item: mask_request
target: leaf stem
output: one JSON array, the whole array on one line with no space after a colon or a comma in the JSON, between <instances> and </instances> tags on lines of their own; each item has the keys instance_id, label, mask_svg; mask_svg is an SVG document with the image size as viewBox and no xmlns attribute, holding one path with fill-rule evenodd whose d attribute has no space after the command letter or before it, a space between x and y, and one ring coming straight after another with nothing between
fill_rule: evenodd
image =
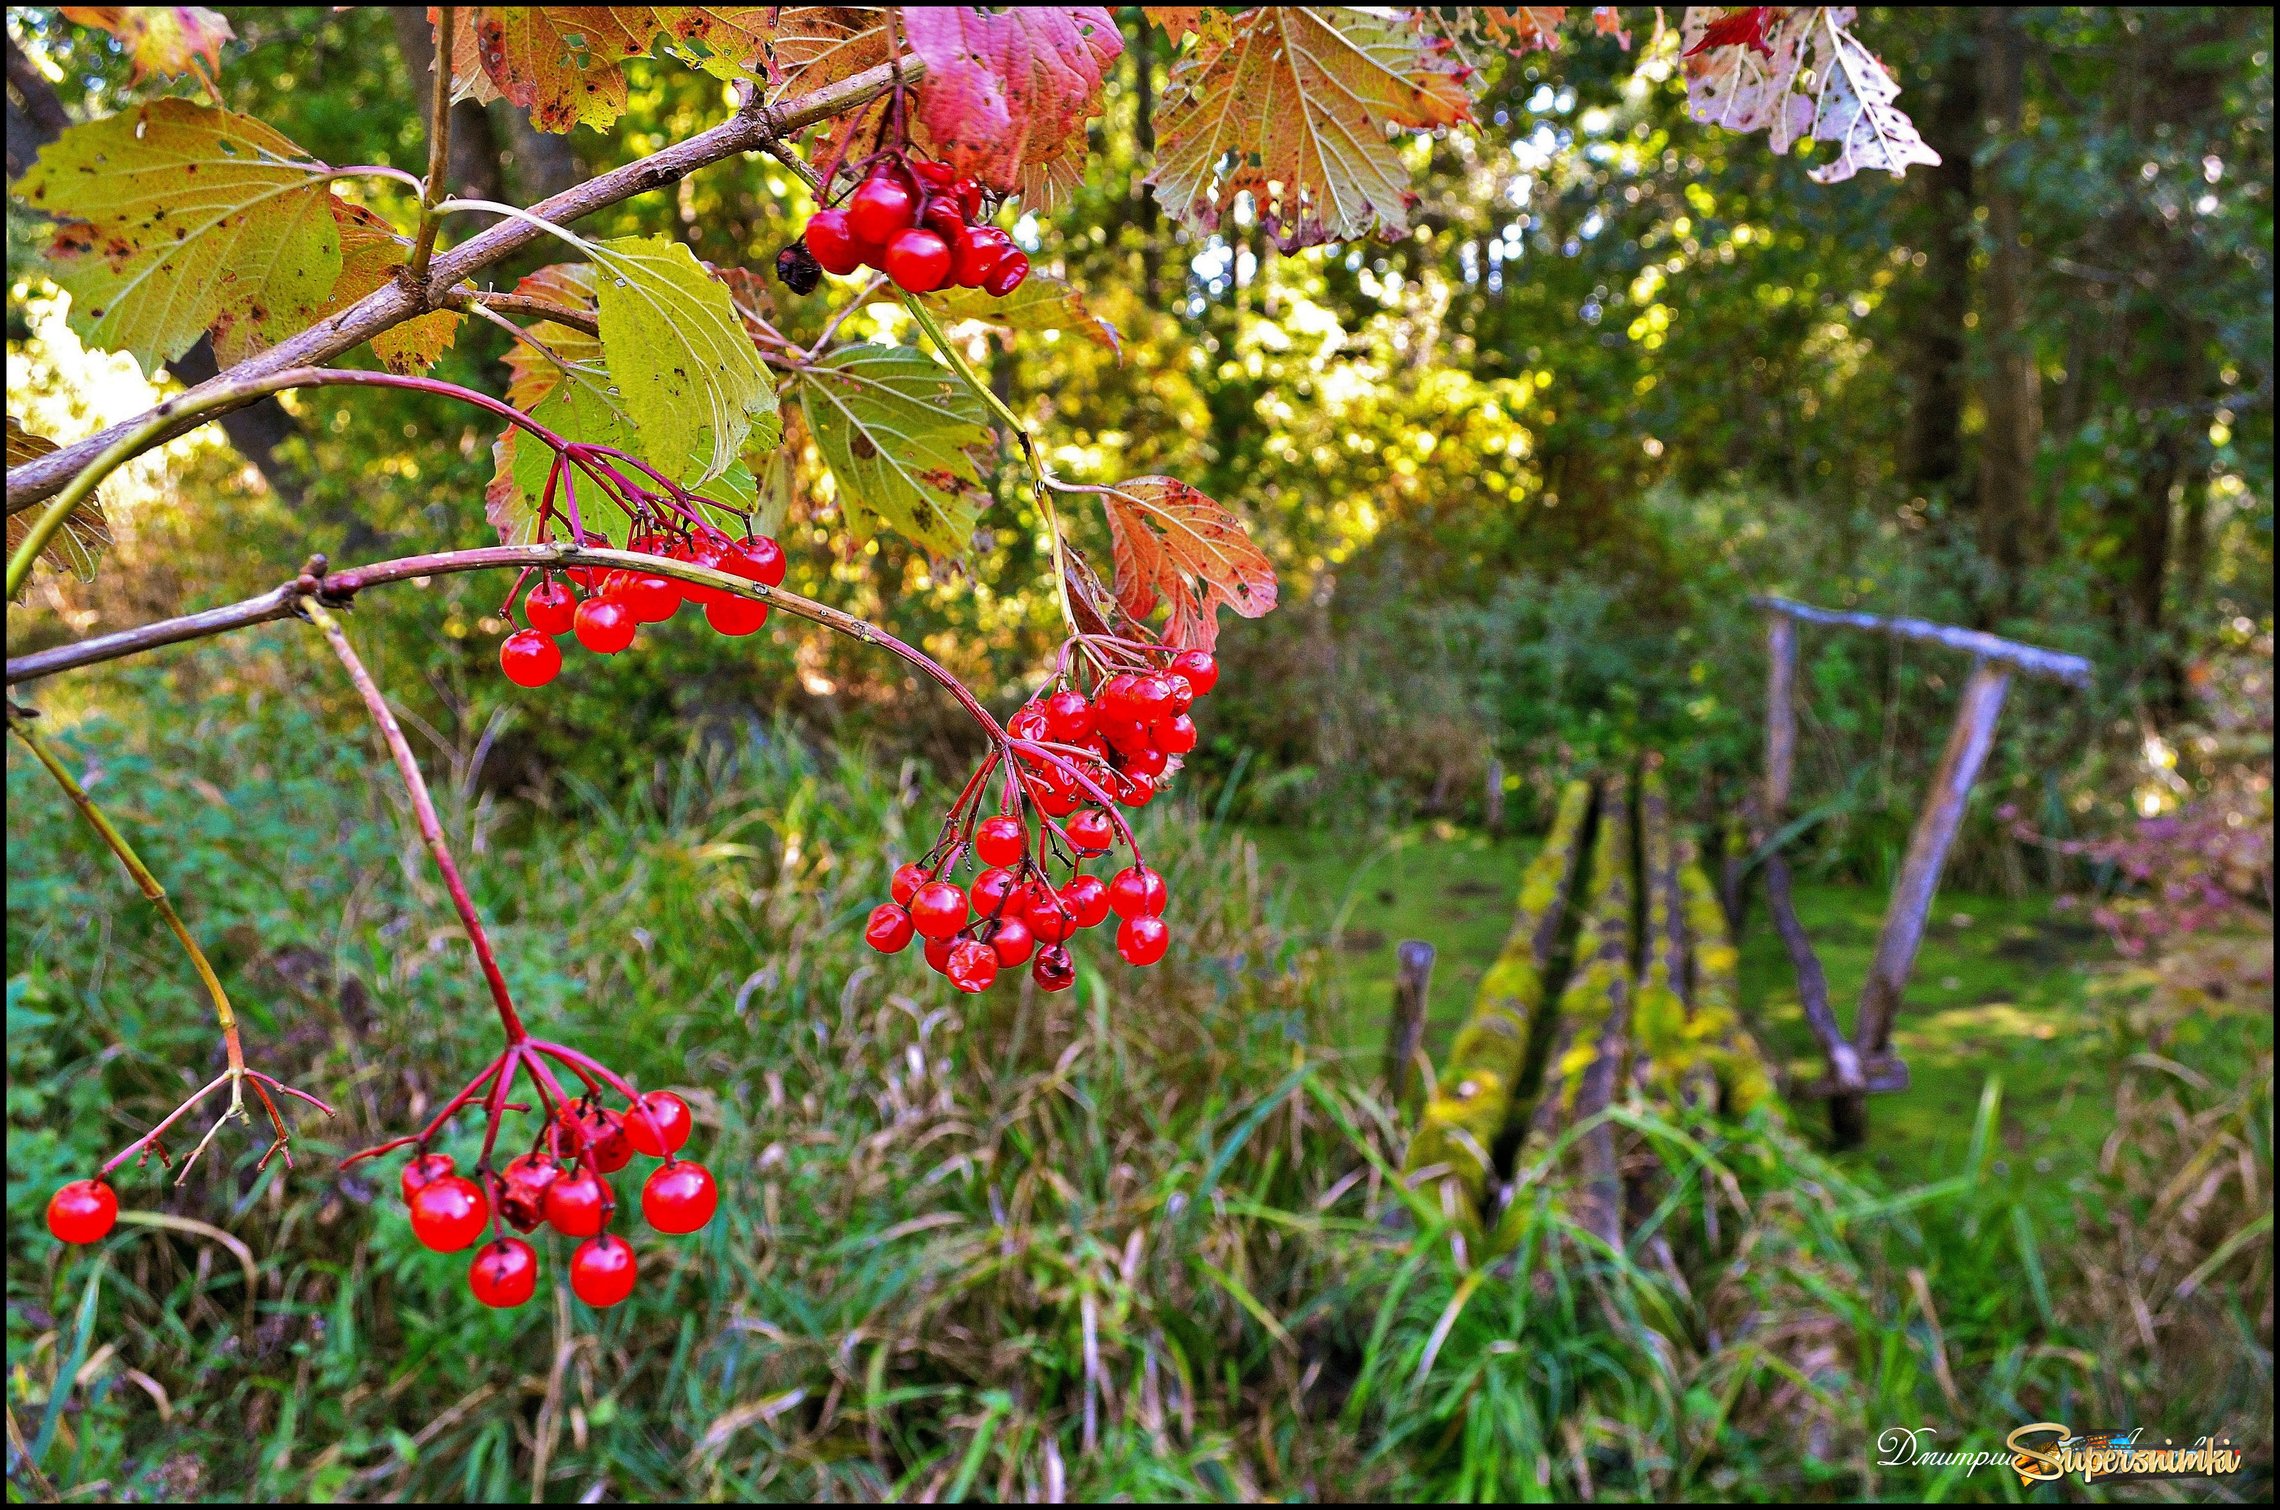
<instances>
[{"instance_id":1,"label":"leaf stem","mask_svg":"<svg viewBox=\"0 0 2280 1510\"><path fill-rule=\"evenodd\" d=\"M411 800L421 836L445 884L475 952L510 1046L522 1044L528 1037L511 998L486 933L443 834L439 818L410 746L387 702L349 642L338 621L315 595L302 599L300 611L320 629L355 686L388 745Z\"/></svg>"},{"instance_id":2,"label":"leaf stem","mask_svg":"<svg viewBox=\"0 0 2280 1510\"><path fill-rule=\"evenodd\" d=\"M429 118L429 158L426 176L421 189L421 216L409 265L409 280L414 288L424 290L440 223L439 205L442 198L450 144L451 88L455 6L446 5L436 8L435 43L432 53L433 82Z\"/></svg>"}]
</instances>

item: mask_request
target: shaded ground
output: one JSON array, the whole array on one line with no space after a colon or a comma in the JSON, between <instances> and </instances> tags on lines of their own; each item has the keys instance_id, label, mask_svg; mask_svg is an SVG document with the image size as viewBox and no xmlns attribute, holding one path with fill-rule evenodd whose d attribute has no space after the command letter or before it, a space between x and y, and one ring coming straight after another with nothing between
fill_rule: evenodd
<instances>
[{"instance_id":1,"label":"shaded ground","mask_svg":"<svg viewBox=\"0 0 2280 1510\"><path fill-rule=\"evenodd\" d=\"M2097 1028L2089 1003L2090 968L2112 957L2101 936L2038 896L2020 900L1942 892L1895 1033L1914 1078L1910 1091L1875 1099L1867 1161L1897 1181L1934 1178L1956 1170L1989 1075L2002 1078L2007 1174L2062 1179L2080 1170L2112 1116L2104 1073L2084 1047ZM1441 827L1413 827L1369 843L1318 830L1253 829L1268 874L1286 884L1294 921L1317 932L1334 961L1333 984L1348 1046L1373 1053L1382 1047L1390 1009L1396 944L1405 937L1426 939L1437 948L1426 1044L1437 1059L1445 1051L1509 925L1519 875L1534 845ZM1826 967L1841 1019L1849 1023L1886 901L1882 888L1799 882L1796 905ZM1775 1054L1808 1078L1818 1068L1787 958L1759 905L1742 940L1743 1005ZM1821 1126L1818 1107L1797 1109L1807 1126Z\"/></svg>"}]
</instances>

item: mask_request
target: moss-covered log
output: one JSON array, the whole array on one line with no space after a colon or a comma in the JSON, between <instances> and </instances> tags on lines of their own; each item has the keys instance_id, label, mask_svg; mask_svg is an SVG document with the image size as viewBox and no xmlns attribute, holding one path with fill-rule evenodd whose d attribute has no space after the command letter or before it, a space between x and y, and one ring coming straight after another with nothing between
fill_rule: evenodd
<instances>
[{"instance_id":1,"label":"moss-covered log","mask_svg":"<svg viewBox=\"0 0 2280 1510\"><path fill-rule=\"evenodd\" d=\"M1565 786L1550 837L1523 874L1512 928L1497 959L1485 975L1420 1119L1407 1154L1406 1172L1413 1175L1441 1165L1441 1199L1447 1209L1469 1223L1478 1223L1493 1165L1492 1154L1510 1122L1523 1114L1527 1099L1521 1079L1573 887L1593 794L1592 783L1578 779Z\"/></svg>"},{"instance_id":2,"label":"moss-covered log","mask_svg":"<svg viewBox=\"0 0 2280 1510\"><path fill-rule=\"evenodd\" d=\"M1761 1045L1739 1015L1738 952L1727 931L1724 906L1695 855L1692 840L1681 840L1676 857L1678 881L1690 953L1689 1036L1704 1046L1720 1090L1720 1110L1730 1115L1746 1115L1761 1107L1779 1114L1774 1070Z\"/></svg>"},{"instance_id":3,"label":"moss-covered log","mask_svg":"<svg viewBox=\"0 0 2280 1510\"><path fill-rule=\"evenodd\" d=\"M1606 1110L1623 1078L1628 1054L1633 986L1632 935L1635 891L1627 782L1619 777L1609 784L1593 849L1590 912L1576 950L1576 965L1559 999L1557 1023L1542 1093L1531 1120L1531 1144L1548 1144L1566 1130ZM1613 1245L1621 1241L1621 1190L1612 1131L1604 1123L1581 1134L1573 1153L1583 1183L1577 1214L1586 1227Z\"/></svg>"},{"instance_id":4,"label":"moss-covered log","mask_svg":"<svg viewBox=\"0 0 2280 1510\"><path fill-rule=\"evenodd\" d=\"M1676 839L1659 756L1649 756L1640 786L1641 871L1645 900L1645 914L1633 1032L1634 1080L1652 1098L1687 1105L1714 1105L1718 1090L1709 1048L1690 1012L1687 921L1680 896Z\"/></svg>"}]
</instances>

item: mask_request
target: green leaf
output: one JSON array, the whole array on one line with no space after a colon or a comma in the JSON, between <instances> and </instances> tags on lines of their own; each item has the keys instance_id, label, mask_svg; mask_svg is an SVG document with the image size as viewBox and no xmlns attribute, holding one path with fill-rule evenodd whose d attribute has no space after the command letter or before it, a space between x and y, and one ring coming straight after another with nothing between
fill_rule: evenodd
<instances>
[{"instance_id":1,"label":"green leaf","mask_svg":"<svg viewBox=\"0 0 2280 1510\"><path fill-rule=\"evenodd\" d=\"M1121 355L1120 335L1113 324L1089 310L1081 293L1065 280L1034 272L1008 296L994 299L979 290L954 288L923 296L925 301L945 322L976 321L1019 331L1071 330Z\"/></svg>"},{"instance_id":2,"label":"green leaf","mask_svg":"<svg viewBox=\"0 0 2280 1510\"><path fill-rule=\"evenodd\" d=\"M919 351L907 348L858 345L841 348L800 371L795 380L806 422L834 478L852 530L866 536L877 522L942 555L959 556L967 550L983 503L972 449L990 444L984 404L949 371Z\"/></svg>"},{"instance_id":3,"label":"green leaf","mask_svg":"<svg viewBox=\"0 0 2280 1510\"><path fill-rule=\"evenodd\" d=\"M520 428L509 428L494 445L495 474L485 493L486 517L500 532L502 544L528 544L536 538L536 523L554 453ZM637 453L640 439L609 387L580 373L551 390L530 414L535 421L570 440ZM703 485L703 497L722 506L706 510L716 525L733 533L741 530L739 515L749 513L755 505L756 485L751 467L739 459L724 473ZM627 537L627 517L581 474L577 478L581 522L587 533L623 547ZM679 475L685 479L699 472L702 460L693 454ZM567 520L568 495L558 488L555 511ZM567 538L567 531L557 530L556 538Z\"/></svg>"},{"instance_id":4,"label":"green leaf","mask_svg":"<svg viewBox=\"0 0 2280 1510\"><path fill-rule=\"evenodd\" d=\"M702 471L682 479L690 487L726 473L747 449L772 449L782 439L775 389L723 283L708 273L685 245L661 236L620 238L591 243L602 345L619 406L640 434L642 454L662 470L677 471L693 454L706 456Z\"/></svg>"},{"instance_id":5,"label":"green leaf","mask_svg":"<svg viewBox=\"0 0 2280 1510\"><path fill-rule=\"evenodd\" d=\"M58 281L72 296L69 326L91 345L132 353L147 372L184 353L211 327L223 362L232 346L276 340L303 327L323 305L342 271L342 251L321 163L260 121L177 98L161 98L115 116L73 127L46 148L15 188L22 200L61 221L50 249Z\"/></svg>"}]
</instances>

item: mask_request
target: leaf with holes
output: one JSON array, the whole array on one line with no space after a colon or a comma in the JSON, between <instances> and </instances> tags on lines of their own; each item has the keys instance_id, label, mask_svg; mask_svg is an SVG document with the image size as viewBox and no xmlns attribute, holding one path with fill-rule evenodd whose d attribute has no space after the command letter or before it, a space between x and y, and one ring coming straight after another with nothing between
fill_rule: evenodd
<instances>
[{"instance_id":1,"label":"leaf with holes","mask_svg":"<svg viewBox=\"0 0 2280 1510\"><path fill-rule=\"evenodd\" d=\"M710 461L695 483L725 472L745 449L771 449L781 438L776 391L723 283L706 272L686 245L661 237L623 237L586 244L598 270L596 289L601 342L619 403L641 433L645 456L667 471L709 447Z\"/></svg>"},{"instance_id":2,"label":"leaf with holes","mask_svg":"<svg viewBox=\"0 0 2280 1510\"><path fill-rule=\"evenodd\" d=\"M1740 133L1768 130L1773 152L1783 154L1812 128L1813 101L1796 89L1816 8L1737 8L1760 13L1737 21L1735 8L1689 7L1680 28L1688 95L1686 109L1690 119ZM1734 42L1718 43L1713 35L1734 34Z\"/></svg>"},{"instance_id":3,"label":"leaf with holes","mask_svg":"<svg viewBox=\"0 0 2280 1510\"><path fill-rule=\"evenodd\" d=\"M771 104L790 96L809 93L887 61L886 7L790 6L780 8L763 57L767 80L766 99Z\"/></svg>"},{"instance_id":4,"label":"leaf with holes","mask_svg":"<svg viewBox=\"0 0 2280 1510\"><path fill-rule=\"evenodd\" d=\"M1114 325L1088 308L1082 294L1066 280L1033 272L1012 294L995 299L978 290L951 289L924 296L924 300L944 321L977 321L1015 331L1039 332L1068 329L1122 356L1120 335Z\"/></svg>"},{"instance_id":5,"label":"leaf with holes","mask_svg":"<svg viewBox=\"0 0 2280 1510\"><path fill-rule=\"evenodd\" d=\"M1276 606L1277 584L1271 562L1230 512L1188 484L1167 477L1145 476L1101 491L1111 528L1118 604L1134 619L1144 619L1161 599L1170 610L1163 637L1170 644L1210 649L1217 639L1216 609L1226 605L1245 618L1258 618Z\"/></svg>"},{"instance_id":6,"label":"leaf with holes","mask_svg":"<svg viewBox=\"0 0 2280 1510\"><path fill-rule=\"evenodd\" d=\"M1102 7L1027 7L989 12L966 6L906 7L901 13L911 49L927 66L918 90L918 120L940 158L987 186L1004 192L1020 189L1025 169L1057 161L1081 164L1086 153L1086 121L1099 112L1108 69L1123 52L1113 13Z\"/></svg>"},{"instance_id":7,"label":"leaf with holes","mask_svg":"<svg viewBox=\"0 0 2280 1510\"><path fill-rule=\"evenodd\" d=\"M798 372L795 381L806 425L834 481L850 526L862 537L884 525L940 555L961 556L967 551L983 502L975 456L992 441L983 402L935 360L909 348L856 345L839 348Z\"/></svg>"},{"instance_id":8,"label":"leaf with holes","mask_svg":"<svg viewBox=\"0 0 2280 1510\"><path fill-rule=\"evenodd\" d=\"M69 130L47 147L14 187L19 198L61 222L48 252L58 281L72 296L69 326L91 345L132 353L147 372L182 354L211 327L218 348L234 340L273 340L303 328L324 304L341 272L341 246L321 163L258 120L166 97Z\"/></svg>"},{"instance_id":9,"label":"leaf with holes","mask_svg":"<svg viewBox=\"0 0 2280 1510\"><path fill-rule=\"evenodd\" d=\"M411 244L378 215L334 196L329 201L341 244L342 270L327 301L310 318L321 319L346 308L391 281L407 259ZM372 349L389 371L407 375L423 374L452 343L464 316L460 311L445 308L406 320L371 338ZM267 344L261 333L246 329L247 340L233 340L227 348L217 341L217 359L226 367Z\"/></svg>"},{"instance_id":10,"label":"leaf with holes","mask_svg":"<svg viewBox=\"0 0 2280 1510\"><path fill-rule=\"evenodd\" d=\"M1283 250L1404 227L1411 203L1410 173L1388 131L1434 129L1471 119L1465 70L1444 41L1428 41L1402 13L1348 8L1260 7L1241 13L1224 43L1207 38L1173 66L1156 117L1160 161L1150 180L1165 210L1201 230L1214 230L1242 192L1253 194L1263 227Z\"/></svg>"},{"instance_id":11,"label":"leaf with holes","mask_svg":"<svg viewBox=\"0 0 2280 1510\"><path fill-rule=\"evenodd\" d=\"M222 43L235 39L231 24L217 12L197 6L157 6L153 7L59 7L59 13L69 22L106 31L119 40L133 65L129 84L138 84L151 75L175 77L196 71L198 58L203 57L209 70L219 73Z\"/></svg>"},{"instance_id":12,"label":"leaf with holes","mask_svg":"<svg viewBox=\"0 0 2280 1510\"><path fill-rule=\"evenodd\" d=\"M1809 169L1809 176L1824 185L1843 181L1863 169L1880 170L1901 178L1910 164L1938 165L1941 156L1924 142L1907 115L1894 105L1901 87L1882 63L1837 18L1850 8L1824 8L1815 29L1817 95L1813 124L1814 139L1839 144L1836 160Z\"/></svg>"},{"instance_id":13,"label":"leaf with holes","mask_svg":"<svg viewBox=\"0 0 2280 1510\"><path fill-rule=\"evenodd\" d=\"M662 36L672 51L717 76L734 79L759 60L773 29L770 19L776 7L547 7L473 7L472 28L477 63L503 98L530 111L533 124L546 131L566 132L580 124L604 131L624 113L629 97L623 61L647 55ZM460 89L479 98L464 82Z\"/></svg>"},{"instance_id":14,"label":"leaf with holes","mask_svg":"<svg viewBox=\"0 0 2280 1510\"><path fill-rule=\"evenodd\" d=\"M93 580L98 557L112 542L98 496L91 496L74 508L48 542L38 559L52 568L70 570L83 581ZM9 470L58 449L53 442L25 430L12 414L5 421L5 460ZM12 556L42 511L35 507L8 514L6 548Z\"/></svg>"}]
</instances>

